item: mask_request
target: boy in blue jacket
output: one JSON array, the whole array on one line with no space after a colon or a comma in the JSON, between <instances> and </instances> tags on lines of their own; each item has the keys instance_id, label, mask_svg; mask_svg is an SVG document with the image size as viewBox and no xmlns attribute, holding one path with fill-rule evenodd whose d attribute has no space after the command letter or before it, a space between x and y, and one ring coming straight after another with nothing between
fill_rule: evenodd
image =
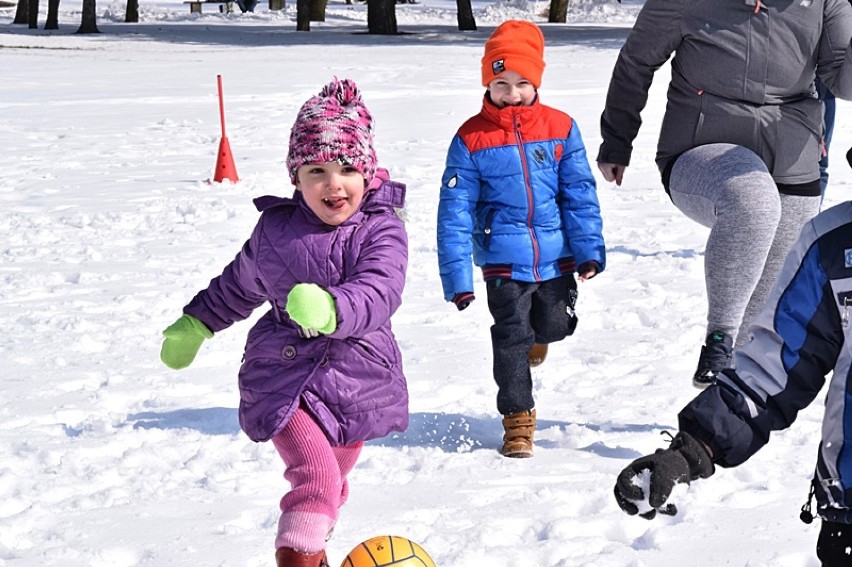
<instances>
[{"instance_id":1,"label":"boy in blue jacket","mask_svg":"<svg viewBox=\"0 0 852 567\"><path fill-rule=\"evenodd\" d=\"M816 513L823 520L816 551L823 567L849 567L852 563L852 462L847 436L852 432L852 405L848 401L852 383L852 359L850 355L852 295L852 200L824 211L807 223L785 261L781 273L762 311L750 326L751 340L735 352L736 370L724 370L715 382L679 412L679 431L669 448L635 460L620 473L615 488L616 501L626 513L652 519L659 513L674 515L677 511L674 504L667 503L674 485L712 476L716 465L732 468L743 463L767 443L771 432L789 427L801 410L809 405L823 388L826 375L833 374L826 396L823 424L811 494L816 497ZM807 524L813 519L809 498L800 515ZM649 471L648 487L642 487L643 471Z\"/></svg>"},{"instance_id":2,"label":"boy in blue jacket","mask_svg":"<svg viewBox=\"0 0 852 567\"><path fill-rule=\"evenodd\" d=\"M497 27L486 43L482 66L482 85L487 87L481 112L464 123L451 142L441 188L437 225L438 253L444 297L463 311L474 299L472 261L483 270L489 309L495 322L491 329L494 378L498 386L497 409L503 417L504 434L501 452L506 457L532 457L535 414L530 366L542 363L548 343L557 342L572 334L576 325L574 310L577 293L573 272L586 281L605 269L605 253L601 219L595 184L578 127L569 115L539 103L538 92L545 64L543 59L544 39L541 30L531 22L510 20Z\"/></svg>"}]
</instances>

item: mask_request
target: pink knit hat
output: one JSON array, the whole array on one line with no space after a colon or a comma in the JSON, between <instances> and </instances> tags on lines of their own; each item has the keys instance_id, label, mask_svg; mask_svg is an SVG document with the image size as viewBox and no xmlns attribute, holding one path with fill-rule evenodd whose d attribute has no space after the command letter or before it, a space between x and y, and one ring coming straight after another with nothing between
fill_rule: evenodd
<instances>
[{"instance_id":1,"label":"pink knit hat","mask_svg":"<svg viewBox=\"0 0 852 567\"><path fill-rule=\"evenodd\" d=\"M372 180L378 164L373 144L373 131L372 116L362 101L360 92L354 81L347 79L339 80L335 77L321 92L304 103L291 130L287 160L287 167L291 180L295 185L299 167L308 163L340 161L340 163L353 166L363 175L368 183Z\"/></svg>"}]
</instances>

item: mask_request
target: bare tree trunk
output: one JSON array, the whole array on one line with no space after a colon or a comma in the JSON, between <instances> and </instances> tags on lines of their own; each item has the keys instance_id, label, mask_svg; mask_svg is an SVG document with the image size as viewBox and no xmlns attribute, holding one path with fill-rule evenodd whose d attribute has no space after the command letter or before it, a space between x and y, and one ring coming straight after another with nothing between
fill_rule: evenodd
<instances>
[{"instance_id":1,"label":"bare tree trunk","mask_svg":"<svg viewBox=\"0 0 852 567\"><path fill-rule=\"evenodd\" d=\"M310 31L311 0L297 0L297 31Z\"/></svg>"},{"instance_id":2,"label":"bare tree trunk","mask_svg":"<svg viewBox=\"0 0 852 567\"><path fill-rule=\"evenodd\" d=\"M567 11L569 0L551 0L549 12L549 16L548 23L566 23L567 19Z\"/></svg>"},{"instance_id":3,"label":"bare tree trunk","mask_svg":"<svg viewBox=\"0 0 852 567\"><path fill-rule=\"evenodd\" d=\"M325 14L328 0L312 0L311 3L310 21L319 22L325 22Z\"/></svg>"},{"instance_id":4,"label":"bare tree trunk","mask_svg":"<svg viewBox=\"0 0 852 567\"><path fill-rule=\"evenodd\" d=\"M18 0L17 5L16 14L14 19L13 24L23 24L28 23L29 18L28 13L29 0Z\"/></svg>"},{"instance_id":5,"label":"bare tree trunk","mask_svg":"<svg viewBox=\"0 0 852 567\"><path fill-rule=\"evenodd\" d=\"M46 30L59 30L58 21L58 12L60 0L48 0L48 6L47 17L44 28Z\"/></svg>"},{"instance_id":6,"label":"bare tree trunk","mask_svg":"<svg viewBox=\"0 0 852 567\"><path fill-rule=\"evenodd\" d=\"M125 19L125 23L138 23L139 19L139 4L138 0L127 0L126 12Z\"/></svg>"},{"instance_id":7,"label":"bare tree trunk","mask_svg":"<svg viewBox=\"0 0 852 567\"><path fill-rule=\"evenodd\" d=\"M395 15L395 10L396 4L395 0L367 0L368 12L368 33L372 34L391 35L397 34L397 23Z\"/></svg>"},{"instance_id":8,"label":"bare tree trunk","mask_svg":"<svg viewBox=\"0 0 852 567\"><path fill-rule=\"evenodd\" d=\"M28 25L29 29L37 29L38 25L37 24L38 18L39 0L29 0L28 13Z\"/></svg>"},{"instance_id":9,"label":"bare tree trunk","mask_svg":"<svg viewBox=\"0 0 852 567\"><path fill-rule=\"evenodd\" d=\"M473 31L477 30L475 19L473 14L470 0L457 0L457 11L458 29L461 31Z\"/></svg>"},{"instance_id":10,"label":"bare tree trunk","mask_svg":"<svg viewBox=\"0 0 852 567\"><path fill-rule=\"evenodd\" d=\"M100 33L97 27L96 18L96 0L83 0L82 5L82 11L81 24L76 33L82 34L95 33Z\"/></svg>"}]
</instances>

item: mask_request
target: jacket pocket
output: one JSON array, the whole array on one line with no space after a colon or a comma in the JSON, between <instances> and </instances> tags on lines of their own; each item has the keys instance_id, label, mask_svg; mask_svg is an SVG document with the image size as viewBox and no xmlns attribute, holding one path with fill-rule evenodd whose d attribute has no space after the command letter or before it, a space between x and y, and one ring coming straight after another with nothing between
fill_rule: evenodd
<instances>
[{"instance_id":1,"label":"jacket pocket","mask_svg":"<svg viewBox=\"0 0 852 567\"><path fill-rule=\"evenodd\" d=\"M493 208L488 210L486 214L485 219L483 230L484 235L483 240L483 249L487 251L490 250L491 237L493 229L493 225L494 217L496 214L496 209Z\"/></svg>"},{"instance_id":2,"label":"jacket pocket","mask_svg":"<svg viewBox=\"0 0 852 567\"><path fill-rule=\"evenodd\" d=\"M700 109L693 136L693 147L709 144L725 143L743 146L761 155L760 146L760 129L755 107L746 103L729 100L703 91L699 96L700 104Z\"/></svg>"},{"instance_id":3,"label":"jacket pocket","mask_svg":"<svg viewBox=\"0 0 852 567\"><path fill-rule=\"evenodd\" d=\"M380 365L386 369L390 369L393 365L391 361L381 354L378 349L365 340L356 338L349 338L345 341L350 344L356 352L368 360L372 362Z\"/></svg>"},{"instance_id":4,"label":"jacket pocket","mask_svg":"<svg viewBox=\"0 0 852 567\"><path fill-rule=\"evenodd\" d=\"M781 105L779 110L780 114L775 131L775 161L770 173L781 183L804 183L816 179L819 175L818 162L821 157L821 149L823 114L823 103L817 99L807 98Z\"/></svg>"}]
</instances>

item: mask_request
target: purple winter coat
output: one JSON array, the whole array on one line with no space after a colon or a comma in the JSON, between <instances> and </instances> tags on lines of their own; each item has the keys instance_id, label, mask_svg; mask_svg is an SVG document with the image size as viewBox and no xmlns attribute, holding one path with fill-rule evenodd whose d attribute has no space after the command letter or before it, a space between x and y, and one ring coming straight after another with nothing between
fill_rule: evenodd
<instances>
[{"instance_id":1,"label":"purple winter coat","mask_svg":"<svg viewBox=\"0 0 852 567\"><path fill-rule=\"evenodd\" d=\"M251 237L231 263L183 309L185 313L196 317L215 333L248 316L267 300L272 307L250 330L239 375L240 401L239 420L243 431L254 441L267 441L285 427L301 401L327 435L332 445L339 446L384 436L392 431L404 431L408 425L408 396L399 348L392 332L390 318L400 305L407 267L407 235L403 224L392 209L404 206L405 185L390 180L386 170L380 169L367 189L359 211L336 228L319 221L297 190L293 198L266 196L254 200L262 215ZM285 310L288 292L298 283L315 283L333 295L337 311L337 329L332 334L303 339Z\"/></svg>"}]
</instances>

